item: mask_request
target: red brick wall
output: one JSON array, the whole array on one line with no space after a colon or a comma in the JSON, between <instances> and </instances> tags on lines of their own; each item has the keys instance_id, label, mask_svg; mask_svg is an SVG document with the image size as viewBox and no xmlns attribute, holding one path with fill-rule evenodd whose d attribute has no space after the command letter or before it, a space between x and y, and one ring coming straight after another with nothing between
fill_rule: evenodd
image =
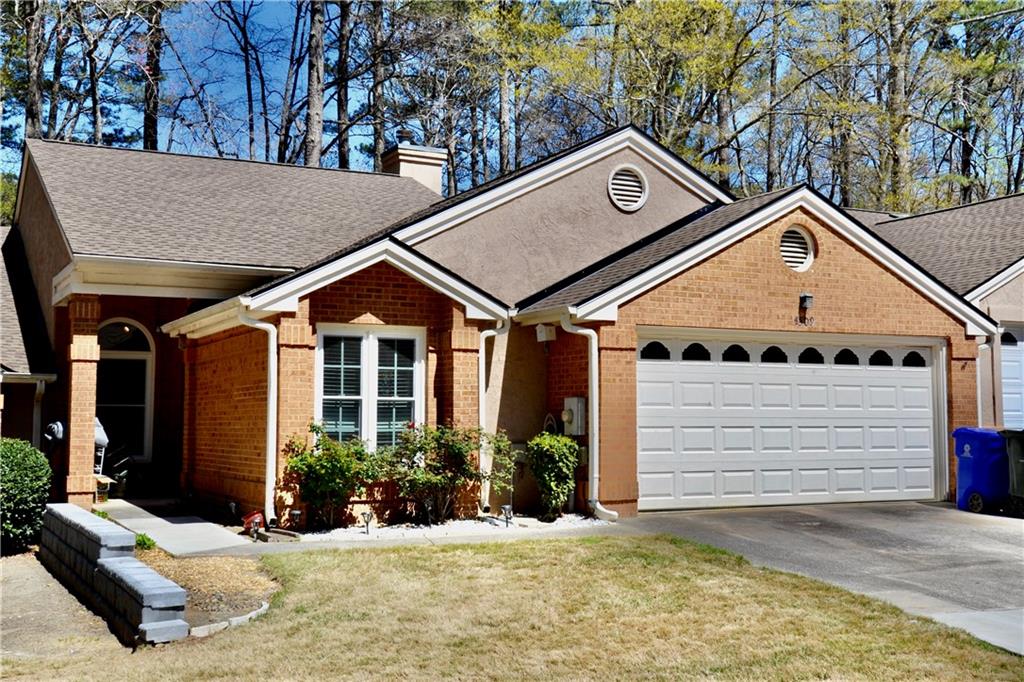
<instances>
[{"instance_id":1,"label":"red brick wall","mask_svg":"<svg viewBox=\"0 0 1024 682\"><path fill-rule=\"evenodd\" d=\"M199 497L234 500L246 510L263 508L265 450L267 334L261 330L241 327L196 341L189 352L188 389L189 399L185 412L189 418L186 465L183 476L186 488L196 493Z\"/></svg>"},{"instance_id":2,"label":"red brick wall","mask_svg":"<svg viewBox=\"0 0 1024 682\"><path fill-rule=\"evenodd\" d=\"M627 514L635 513L637 492L636 473L636 346L638 325L748 330L939 337L946 340L950 358L946 369L949 380L949 429L976 423L975 363L976 342L966 336L963 325L923 297L867 255L809 215L798 210L737 243L717 255L621 306L617 323L599 326L601 354L601 500ZM817 243L817 257L808 272L796 273L783 264L777 249L782 232L793 225L802 225L812 233ZM585 365L580 366L577 350L555 343L549 363L549 374L567 371L586 392ZM796 326L799 293L807 291L815 294L814 327ZM573 379L549 379L549 404L565 391L558 386ZM956 490L952 457L950 463L951 490Z\"/></svg>"}]
</instances>

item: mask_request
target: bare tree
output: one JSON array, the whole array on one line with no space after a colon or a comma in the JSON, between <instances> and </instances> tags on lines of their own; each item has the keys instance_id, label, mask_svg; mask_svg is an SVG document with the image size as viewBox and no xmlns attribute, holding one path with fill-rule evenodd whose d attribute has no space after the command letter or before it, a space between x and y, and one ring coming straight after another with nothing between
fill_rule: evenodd
<instances>
[{"instance_id":1,"label":"bare tree","mask_svg":"<svg viewBox=\"0 0 1024 682\"><path fill-rule=\"evenodd\" d=\"M324 47L324 6L319 0L313 0L309 3L309 31L307 61L307 93L306 126L304 144L304 165L319 167L320 163L323 133Z\"/></svg>"}]
</instances>

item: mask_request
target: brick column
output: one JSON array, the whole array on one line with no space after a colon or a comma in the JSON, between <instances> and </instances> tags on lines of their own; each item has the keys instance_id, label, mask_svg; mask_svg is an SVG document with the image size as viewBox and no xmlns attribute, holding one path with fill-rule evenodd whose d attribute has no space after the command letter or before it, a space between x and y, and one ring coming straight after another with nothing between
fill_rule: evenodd
<instances>
[{"instance_id":1,"label":"brick column","mask_svg":"<svg viewBox=\"0 0 1024 682\"><path fill-rule=\"evenodd\" d=\"M316 340L309 318L309 300L300 301L298 311L293 315L282 315L278 323L278 418L278 450L279 454L291 437L296 435L305 436L308 432L308 427L314 416L315 385L314 372ZM279 475L283 474L286 462L279 456L278 465Z\"/></svg>"},{"instance_id":2,"label":"brick column","mask_svg":"<svg viewBox=\"0 0 1024 682\"><path fill-rule=\"evenodd\" d=\"M99 359L99 347L97 335L100 312L99 299L94 295L77 295L72 297L68 305L68 315L71 340L68 359L68 432L66 437L68 461L66 487L68 501L85 508L91 508L97 483L93 476L95 448L95 433L97 366Z\"/></svg>"}]
</instances>

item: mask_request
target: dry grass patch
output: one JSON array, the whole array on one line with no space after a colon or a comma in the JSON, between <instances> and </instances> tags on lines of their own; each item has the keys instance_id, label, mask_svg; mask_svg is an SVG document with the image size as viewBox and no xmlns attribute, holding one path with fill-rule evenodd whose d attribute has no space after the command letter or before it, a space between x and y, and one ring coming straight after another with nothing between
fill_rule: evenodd
<instances>
[{"instance_id":1,"label":"dry grass patch","mask_svg":"<svg viewBox=\"0 0 1024 682\"><path fill-rule=\"evenodd\" d=\"M666 537L600 537L496 544L300 553L269 556L263 561L284 584L266 618L202 641L192 641L111 658L83 657L56 665L43 661L30 672L36 676L74 678L103 675L119 679L473 678L478 679L621 678L806 679L1023 679L1024 660L938 624L910 617L893 607L799 576L755 568L733 554Z\"/></svg>"}]
</instances>

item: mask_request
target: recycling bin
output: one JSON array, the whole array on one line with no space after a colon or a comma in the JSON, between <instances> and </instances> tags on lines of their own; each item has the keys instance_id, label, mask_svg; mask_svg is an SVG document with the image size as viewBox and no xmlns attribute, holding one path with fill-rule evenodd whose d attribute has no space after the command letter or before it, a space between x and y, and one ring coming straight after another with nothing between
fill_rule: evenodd
<instances>
[{"instance_id":1,"label":"recycling bin","mask_svg":"<svg viewBox=\"0 0 1024 682\"><path fill-rule=\"evenodd\" d=\"M957 463L957 508L977 513L999 506L1009 495L1009 465L1004 438L996 430L977 428L958 428L953 433Z\"/></svg>"}]
</instances>

